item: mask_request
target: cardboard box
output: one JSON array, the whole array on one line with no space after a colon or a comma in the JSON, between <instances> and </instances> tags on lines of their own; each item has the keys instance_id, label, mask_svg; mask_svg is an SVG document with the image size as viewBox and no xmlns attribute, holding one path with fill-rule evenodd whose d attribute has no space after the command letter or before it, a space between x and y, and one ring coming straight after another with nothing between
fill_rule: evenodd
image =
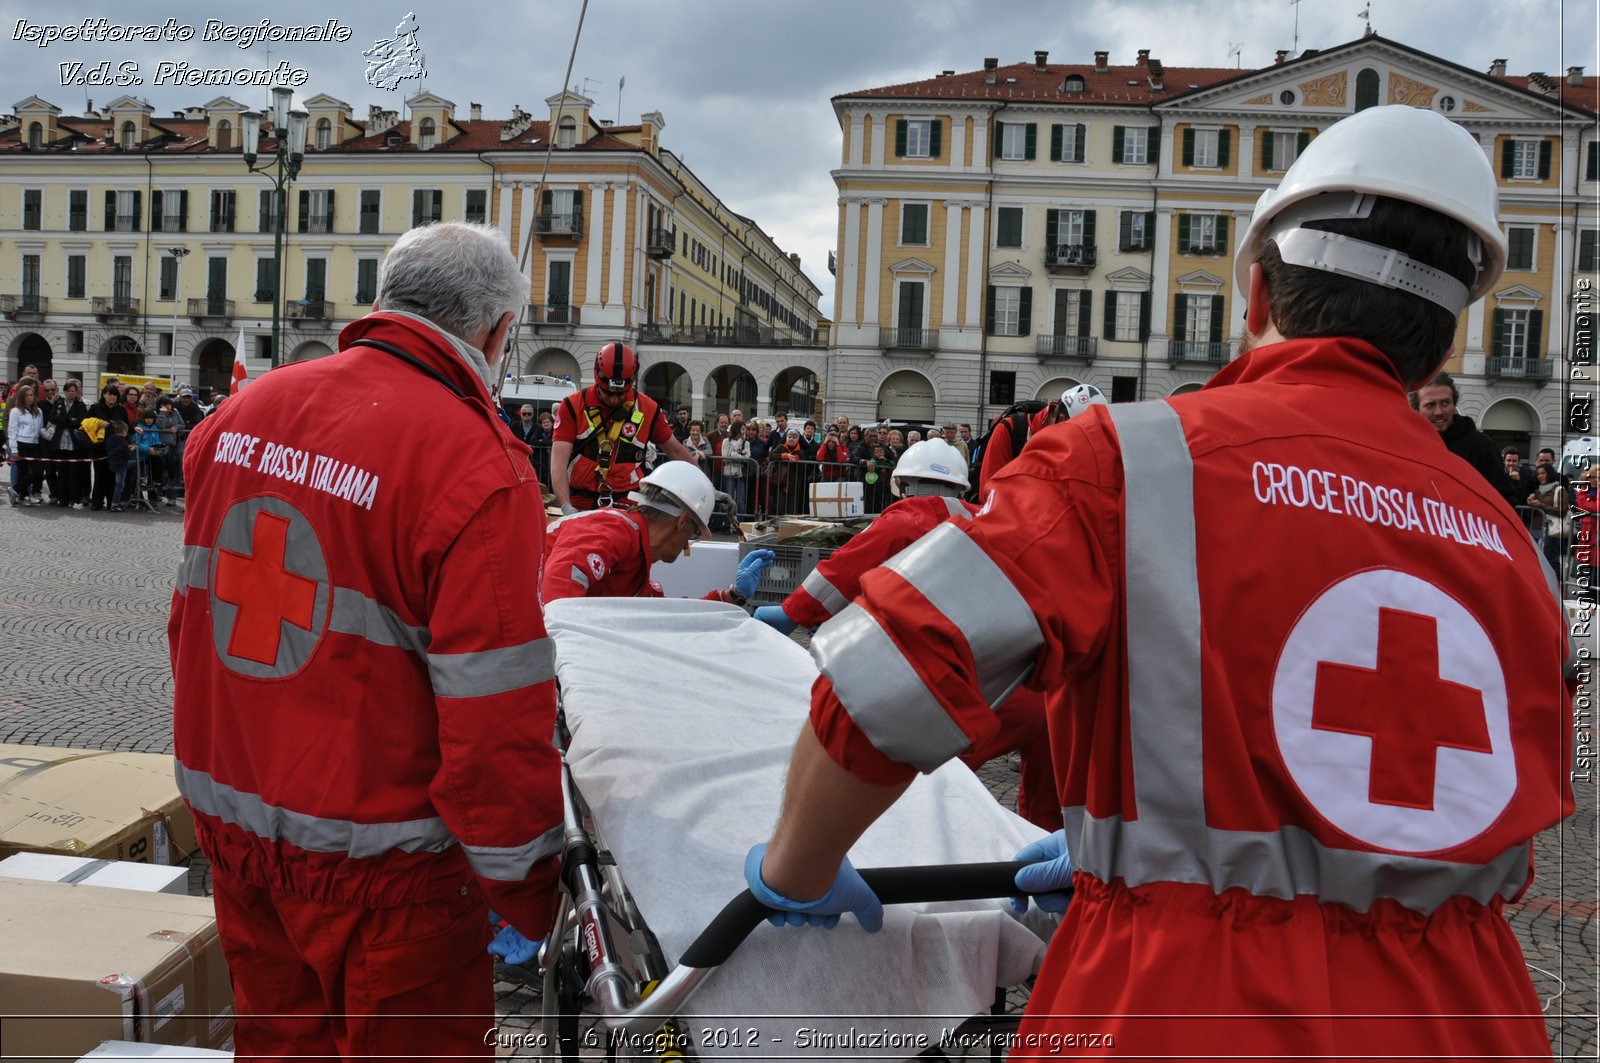
<instances>
[{"instance_id":1,"label":"cardboard box","mask_svg":"<svg viewBox=\"0 0 1600 1063\"><path fill-rule=\"evenodd\" d=\"M810 512L813 517L826 518L837 518L856 517L864 514L864 484L854 481L817 482L810 485Z\"/></svg>"},{"instance_id":2,"label":"cardboard box","mask_svg":"<svg viewBox=\"0 0 1600 1063\"><path fill-rule=\"evenodd\" d=\"M31 852L15 854L0 860L0 877L64 883L75 885L165 893L181 896L187 895L188 869L184 867L97 859Z\"/></svg>"},{"instance_id":3,"label":"cardboard box","mask_svg":"<svg viewBox=\"0 0 1600 1063\"><path fill-rule=\"evenodd\" d=\"M166 865L176 863L197 848L193 820L176 787L171 756L0 744L0 857L27 851Z\"/></svg>"},{"instance_id":4,"label":"cardboard box","mask_svg":"<svg viewBox=\"0 0 1600 1063\"><path fill-rule=\"evenodd\" d=\"M0 1041L7 1057L54 1058L82 1056L107 1039L207 1048L226 1047L232 1035L234 1012L231 985L219 942L212 900L114 889L80 889L66 884L0 879L0 1011Z\"/></svg>"}]
</instances>

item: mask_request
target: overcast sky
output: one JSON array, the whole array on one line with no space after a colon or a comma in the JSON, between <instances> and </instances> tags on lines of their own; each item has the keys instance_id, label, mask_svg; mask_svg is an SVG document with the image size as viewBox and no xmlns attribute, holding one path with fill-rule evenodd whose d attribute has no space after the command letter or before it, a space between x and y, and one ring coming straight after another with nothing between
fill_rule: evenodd
<instances>
[{"instance_id":1,"label":"overcast sky","mask_svg":"<svg viewBox=\"0 0 1600 1063\"><path fill-rule=\"evenodd\" d=\"M756 220L787 251L798 251L831 312L833 285L825 264L837 227L836 191L828 172L840 163L840 132L828 99L835 94L932 76L942 69L977 70L987 55L1006 63L1030 60L1035 49L1048 49L1052 62L1092 62L1094 50L1110 50L1112 64L1130 64L1141 47L1170 66L1269 65L1276 50L1293 48L1297 6L1286 0L751 0L589 0L571 83L596 100L595 118L618 118L618 81L625 77L619 120L632 124L643 111L660 110L667 121L664 139L731 208ZM515 103L537 115L560 85L583 0L383 0L358 4L193 2L122 3L22 4L0 1L0 109L36 93L75 115L89 97L102 104L126 90L144 96L163 114L227 93L252 106L264 102L264 91L155 85L156 64L187 62L197 67L272 67L284 60L311 73L301 99L324 91L346 101L364 118L369 103L394 108L423 87L454 101L463 117L470 102L483 103L485 117L503 117ZM1596 0L1376 0L1371 6L1373 29L1392 39L1482 72L1494 58L1506 58L1509 74L1562 73L1572 65L1598 76ZM86 44L57 41L44 48L17 38L18 21L78 23L85 17L194 27L189 43ZM414 10L428 77L388 92L365 84L363 50L392 35L406 12ZM347 43L257 44L248 49L202 39L208 19L254 26L266 15L279 25L319 23L334 9L352 33ZM1312 0L1298 6L1298 49L1332 47L1362 35L1364 0ZM63 86L59 63L136 62L146 83L136 88Z\"/></svg>"}]
</instances>

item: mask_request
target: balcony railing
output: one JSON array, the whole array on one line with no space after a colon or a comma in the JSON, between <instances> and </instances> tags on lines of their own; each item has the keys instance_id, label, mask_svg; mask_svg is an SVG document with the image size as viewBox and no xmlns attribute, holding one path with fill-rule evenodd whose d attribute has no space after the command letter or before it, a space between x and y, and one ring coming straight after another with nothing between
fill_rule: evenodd
<instances>
[{"instance_id":1,"label":"balcony railing","mask_svg":"<svg viewBox=\"0 0 1600 1063\"><path fill-rule=\"evenodd\" d=\"M159 231L166 232L182 232L186 231L185 220L182 216L176 215L163 215L160 222Z\"/></svg>"},{"instance_id":2,"label":"balcony railing","mask_svg":"<svg viewBox=\"0 0 1600 1063\"><path fill-rule=\"evenodd\" d=\"M669 322L640 325L638 336L641 342L648 342L681 345L769 347L817 346L815 335L801 330L792 330L765 324L737 324L720 326L676 325Z\"/></svg>"},{"instance_id":3,"label":"balcony railing","mask_svg":"<svg viewBox=\"0 0 1600 1063\"><path fill-rule=\"evenodd\" d=\"M1094 245L1078 244L1063 244L1045 248L1045 264L1053 268L1093 268L1097 262L1097 250Z\"/></svg>"},{"instance_id":4,"label":"balcony railing","mask_svg":"<svg viewBox=\"0 0 1600 1063\"><path fill-rule=\"evenodd\" d=\"M553 303L551 304L531 304L526 307L525 323L537 327L572 328L580 323L580 308L567 303Z\"/></svg>"},{"instance_id":5,"label":"balcony railing","mask_svg":"<svg viewBox=\"0 0 1600 1063\"><path fill-rule=\"evenodd\" d=\"M1089 361L1093 359L1097 350L1097 338L1089 336L1046 334L1036 335L1036 354L1039 359L1056 358L1078 359Z\"/></svg>"},{"instance_id":6,"label":"balcony railing","mask_svg":"<svg viewBox=\"0 0 1600 1063\"><path fill-rule=\"evenodd\" d=\"M284 308L285 315L297 327L316 326L328 321L333 317L332 303L320 299L303 299L289 302Z\"/></svg>"},{"instance_id":7,"label":"balcony railing","mask_svg":"<svg viewBox=\"0 0 1600 1063\"><path fill-rule=\"evenodd\" d=\"M93 297L92 302L92 312L95 316L105 319L117 317L132 318L140 314L140 299L129 296L118 295L110 297Z\"/></svg>"},{"instance_id":8,"label":"balcony railing","mask_svg":"<svg viewBox=\"0 0 1600 1063\"><path fill-rule=\"evenodd\" d=\"M225 215L215 215L211 217L208 229L212 232L233 232L235 225L235 215L230 213Z\"/></svg>"},{"instance_id":9,"label":"balcony railing","mask_svg":"<svg viewBox=\"0 0 1600 1063\"><path fill-rule=\"evenodd\" d=\"M1175 339L1168 343L1168 360L1172 363L1180 363L1222 364L1228 360L1230 344L1223 342L1201 342Z\"/></svg>"},{"instance_id":10,"label":"balcony railing","mask_svg":"<svg viewBox=\"0 0 1600 1063\"><path fill-rule=\"evenodd\" d=\"M25 292L20 295L0 295L0 311L8 320L41 320L46 313L47 299L36 292Z\"/></svg>"},{"instance_id":11,"label":"balcony railing","mask_svg":"<svg viewBox=\"0 0 1600 1063\"><path fill-rule=\"evenodd\" d=\"M332 233L332 215L328 211L320 213L310 213L305 216L305 233Z\"/></svg>"},{"instance_id":12,"label":"balcony railing","mask_svg":"<svg viewBox=\"0 0 1600 1063\"><path fill-rule=\"evenodd\" d=\"M896 350L924 351L931 352L935 344L936 330L924 329L920 328L879 326L879 344L885 351Z\"/></svg>"},{"instance_id":13,"label":"balcony railing","mask_svg":"<svg viewBox=\"0 0 1600 1063\"><path fill-rule=\"evenodd\" d=\"M579 213L559 213L541 212L535 216L535 233L540 236L581 236L583 231L583 215Z\"/></svg>"},{"instance_id":14,"label":"balcony railing","mask_svg":"<svg viewBox=\"0 0 1600 1063\"><path fill-rule=\"evenodd\" d=\"M646 245L647 256L660 258L671 257L676 247L676 230L657 227L649 230Z\"/></svg>"},{"instance_id":15,"label":"balcony railing","mask_svg":"<svg viewBox=\"0 0 1600 1063\"><path fill-rule=\"evenodd\" d=\"M1554 376L1554 360L1513 356L1491 356L1488 360L1488 375L1504 379L1539 381L1548 381Z\"/></svg>"},{"instance_id":16,"label":"balcony railing","mask_svg":"<svg viewBox=\"0 0 1600 1063\"><path fill-rule=\"evenodd\" d=\"M125 232L139 231L139 216L135 214L119 214L114 215L112 222L112 231Z\"/></svg>"},{"instance_id":17,"label":"balcony railing","mask_svg":"<svg viewBox=\"0 0 1600 1063\"><path fill-rule=\"evenodd\" d=\"M225 298L193 298L188 300L188 316L197 321L208 319L220 320L225 323L234 317L234 302Z\"/></svg>"}]
</instances>

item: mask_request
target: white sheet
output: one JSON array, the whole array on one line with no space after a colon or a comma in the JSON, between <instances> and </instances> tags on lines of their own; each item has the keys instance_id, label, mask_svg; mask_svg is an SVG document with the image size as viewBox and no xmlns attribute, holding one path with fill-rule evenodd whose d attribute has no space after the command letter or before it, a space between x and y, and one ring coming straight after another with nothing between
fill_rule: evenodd
<instances>
[{"instance_id":1,"label":"white sheet","mask_svg":"<svg viewBox=\"0 0 1600 1063\"><path fill-rule=\"evenodd\" d=\"M807 717L815 665L803 648L733 607L711 602L638 599L567 599L551 603L546 616L557 647L557 670L572 738L569 756L579 787L645 918L673 962L722 906L743 888L742 861L750 846L769 837L778 812L784 771L798 730ZM840 1051L894 1057L860 1039L881 1032L936 1042L942 1030L989 1008L997 985L1015 985L1038 969L1052 922L1032 911L1025 926L1002 901L888 907L883 931L868 936L847 916L835 930L760 927L727 965L709 978L687 1008L698 1049L704 1056L814 1055ZM956 761L921 778L850 853L857 867L1006 860L1042 832L999 805L970 770Z\"/></svg>"}]
</instances>

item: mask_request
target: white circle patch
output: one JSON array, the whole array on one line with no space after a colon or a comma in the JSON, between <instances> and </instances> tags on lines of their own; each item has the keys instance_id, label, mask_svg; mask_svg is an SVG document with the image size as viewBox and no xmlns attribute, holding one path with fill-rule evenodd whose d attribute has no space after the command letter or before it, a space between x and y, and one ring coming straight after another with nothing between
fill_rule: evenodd
<instances>
[{"instance_id":1,"label":"white circle patch","mask_svg":"<svg viewBox=\"0 0 1600 1063\"><path fill-rule=\"evenodd\" d=\"M591 572L596 580L603 579L606 573L606 567L603 558L597 553L592 552L587 555L586 562Z\"/></svg>"},{"instance_id":2,"label":"white circle patch","mask_svg":"<svg viewBox=\"0 0 1600 1063\"><path fill-rule=\"evenodd\" d=\"M1487 831L1508 806L1517 786L1504 668L1486 631L1465 607L1429 582L1392 569L1376 569L1352 575L1325 591L1302 615L1282 647L1272 686L1273 726L1284 762L1303 795L1330 824L1359 841L1395 852L1430 853L1457 847Z\"/></svg>"}]
</instances>

